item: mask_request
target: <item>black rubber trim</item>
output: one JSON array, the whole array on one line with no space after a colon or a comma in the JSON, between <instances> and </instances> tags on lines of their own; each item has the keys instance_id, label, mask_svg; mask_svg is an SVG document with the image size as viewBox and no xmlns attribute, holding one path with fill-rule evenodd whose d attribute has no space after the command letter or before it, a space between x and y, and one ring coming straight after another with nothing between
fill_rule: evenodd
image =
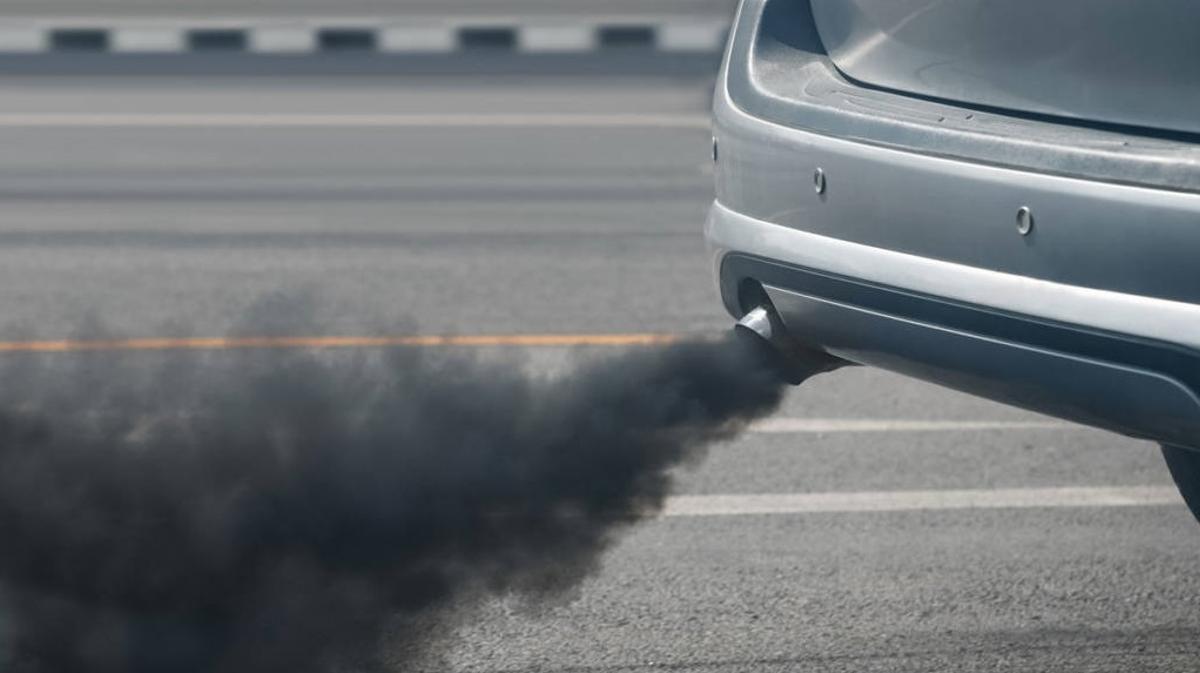
<instances>
[{"instance_id":1,"label":"black rubber trim","mask_svg":"<svg viewBox=\"0 0 1200 673\"><path fill-rule=\"evenodd\" d=\"M1200 192L1200 144L1102 129L1064 119L1053 122L911 96L858 84L844 77L829 59L817 33L808 0L744 0L738 19L726 71L727 85L732 102L749 114L778 124L837 138L934 156L1041 173L1184 192Z\"/></svg>"},{"instance_id":2,"label":"black rubber trim","mask_svg":"<svg viewBox=\"0 0 1200 673\"><path fill-rule=\"evenodd\" d=\"M1196 394L1200 391L1200 352L1173 344L1038 318L950 300L786 264L740 253L731 253L724 258L721 269L721 294L728 310L736 316L747 308L738 305L739 290L743 281L751 279L761 283L873 311L978 335L1157 373L1180 382Z\"/></svg>"}]
</instances>

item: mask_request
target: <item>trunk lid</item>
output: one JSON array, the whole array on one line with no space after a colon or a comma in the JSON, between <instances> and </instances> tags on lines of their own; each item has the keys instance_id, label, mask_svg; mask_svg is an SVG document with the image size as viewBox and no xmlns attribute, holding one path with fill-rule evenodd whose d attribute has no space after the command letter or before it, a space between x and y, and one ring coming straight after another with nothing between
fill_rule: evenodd
<instances>
[{"instance_id":1,"label":"trunk lid","mask_svg":"<svg viewBox=\"0 0 1200 673\"><path fill-rule=\"evenodd\" d=\"M1200 134L1200 2L1193 0L810 0L817 29L832 61L849 77L874 86L965 103L1096 122Z\"/></svg>"}]
</instances>

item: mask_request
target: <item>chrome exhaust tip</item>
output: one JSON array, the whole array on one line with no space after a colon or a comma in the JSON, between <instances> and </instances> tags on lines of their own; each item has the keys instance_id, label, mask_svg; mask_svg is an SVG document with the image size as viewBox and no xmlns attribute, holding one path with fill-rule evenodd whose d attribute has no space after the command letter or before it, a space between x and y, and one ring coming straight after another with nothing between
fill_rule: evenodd
<instances>
[{"instance_id":1,"label":"chrome exhaust tip","mask_svg":"<svg viewBox=\"0 0 1200 673\"><path fill-rule=\"evenodd\" d=\"M769 343L773 343L776 335L782 326L777 324L778 320L773 311L768 310L765 306L758 306L741 318L735 326L735 330L748 331Z\"/></svg>"},{"instance_id":2,"label":"chrome exhaust tip","mask_svg":"<svg viewBox=\"0 0 1200 673\"><path fill-rule=\"evenodd\" d=\"M798 385L812 376L837 369L850 363L815 348L803 344L790 336L778 314L768 305L760 305L744 315L734 327L735 334L740 338L750 341L761 351L766 362L775 369L783 380L793 385Z\"/></svg>"}]
</instances>

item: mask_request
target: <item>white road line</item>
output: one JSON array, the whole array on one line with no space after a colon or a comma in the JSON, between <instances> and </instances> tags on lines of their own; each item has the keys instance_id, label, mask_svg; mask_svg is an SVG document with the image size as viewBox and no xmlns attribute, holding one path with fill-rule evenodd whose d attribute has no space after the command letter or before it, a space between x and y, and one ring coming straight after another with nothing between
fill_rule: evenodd
<instances>
[{"instance_id":1,"label":"white road line","mask_svg":"<svg viewBox=\"0 0 1200 673\"><path fill-rule=\"evenodd\" d=\"M809 433L871 433L894 432L945 432L991 430L1063 430L1082 429L1086 427L1059 421L956 421L885 419L833 419L811 418L769 418L752 425L750 431L756 433L770 434Z\"/></svg>"},{"instance_id":2,"label":"white road line","mask_svg":"<svg viewBox=\"0 0 1200 673\"><path fill-rule=\"evenodd\" d=\"M986 509L1149 507L1154 506L1178 505L1183 502L1173 487L1142 486L1138 487L1098 487L872 492L681 496L670 497L662 514L667 517L703 517L753 515L787 515L829 513L891 512Z\"/></svg>"},{"instance_id":3,"label":"white road line","mask_svg":"<svg viewBox=\"0 0 1200 673\"><path fill-rule=\"evenodd\" d=\"M348 114L49 114L0 114L0 127L19 128L155 128L268 127L291 128L318 127L440 128L649 128L710 129L710 120L706 115L634 114L403 114L366 115Z\"/></svg>"}]
</instances>

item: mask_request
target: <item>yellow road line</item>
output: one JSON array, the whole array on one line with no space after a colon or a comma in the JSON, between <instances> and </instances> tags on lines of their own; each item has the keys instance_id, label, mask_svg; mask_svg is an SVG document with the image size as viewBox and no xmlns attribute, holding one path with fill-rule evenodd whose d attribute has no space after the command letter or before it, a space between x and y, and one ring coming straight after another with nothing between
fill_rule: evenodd
<instances>
[{"instance_id":1,"label":"yellow road line","mask_svg":"<svg viewBox=\"0 0 1200 673\"><path fill-rule=\"evenodd\" d=\"M602 346L608 347L656 345L674 343L684 339L684 335L653 333L633 333L629 334L557 334L353 337L349 336L152 338L95 340L0 341L0 353L25 352L140 351L261 349L319 349L387 347L487 347L491 346L524 347Z\"/></svg>"}]
</instances>

